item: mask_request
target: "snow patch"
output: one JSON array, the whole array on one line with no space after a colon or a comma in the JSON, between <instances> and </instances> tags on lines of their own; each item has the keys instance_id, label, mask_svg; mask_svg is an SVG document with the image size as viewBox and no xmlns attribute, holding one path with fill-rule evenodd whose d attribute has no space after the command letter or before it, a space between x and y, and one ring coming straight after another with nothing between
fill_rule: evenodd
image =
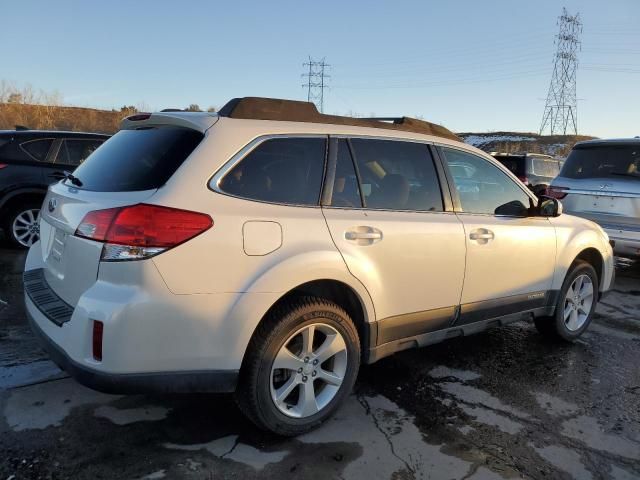
<instances>
[{"instance_id":1,"label":"snow patch","mask_svg":"<svg viewBox=\"0 0 640 480\"><path fill-rule=\"evenodd\" d=\"M525 141L534 141L537 139L533 137L510 135L477 135L468 135L462 137L465 142L466 143L477 147L491 142L502 141L516 142Z\"/></svg>"}]
</instances>

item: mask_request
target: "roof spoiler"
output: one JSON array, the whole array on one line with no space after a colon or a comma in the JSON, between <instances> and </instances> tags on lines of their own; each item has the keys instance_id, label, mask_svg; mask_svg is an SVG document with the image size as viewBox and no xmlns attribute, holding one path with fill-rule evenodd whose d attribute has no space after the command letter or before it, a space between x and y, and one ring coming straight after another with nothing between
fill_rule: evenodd
<instances>
[{"instance_id":1,"label":"roof spoiler","mask_svg":"<svg viewBox=\"0 0 640 480\"><path fill-rule=\"evenodd\" d=\"M444 127L433 123L408 117L355 118L351 117L321 114L312 102L256 97L233 98L217 112L219 116L238 119L271 120L331 124L379 128L397 130L429 135L437 136L457 141L462 141L459 137Z\"/></svg>"}]
</instances>

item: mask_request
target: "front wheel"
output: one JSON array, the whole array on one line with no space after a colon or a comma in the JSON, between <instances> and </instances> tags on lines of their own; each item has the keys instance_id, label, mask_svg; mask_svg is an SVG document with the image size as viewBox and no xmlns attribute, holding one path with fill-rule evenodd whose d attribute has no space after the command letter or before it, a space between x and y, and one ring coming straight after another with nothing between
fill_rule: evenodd
<instances>
[{"instance_id":1,"label":"front wheel","mask_svg":"<svg viewBox=\"0 0 640 480\"><path fill-rule=\"evenodd\" d=\"M236 396L237 401L242 411L259 427L284 436L295 436L311 430L332 415L353 388L360 363L360 345L357 331L347 313L335 303L312 297L302 297L290 301L272 311L257 329L250 343Z\"/></svg>"},{"instance_id":2,"label":"front wheel","mask_svg":"<svg viewBox=\"0 0 640 480\"><path fill-rule=\"evenodd\" d=\"M591 320L597 304L598 288L598 277L592 265L583 261L577 261L566 276L556 307L555 315L551 317L540 317L535 319L535 324L539 332L548 337L570 341L577 339L587 328Z\"/></svg>"}]
</instances>

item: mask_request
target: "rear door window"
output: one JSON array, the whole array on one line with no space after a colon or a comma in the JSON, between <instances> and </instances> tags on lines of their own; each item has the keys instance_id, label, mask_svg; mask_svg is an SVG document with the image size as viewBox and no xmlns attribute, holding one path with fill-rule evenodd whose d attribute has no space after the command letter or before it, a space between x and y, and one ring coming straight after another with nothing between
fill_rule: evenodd
<instances>
[{"instance_id":1,"label":"rear door window","mask_svg":"<svg viewBox=\"0 0 640 480\"><path fill-rule=\"evenodd\" d=\"M562 167L561 176L575 179L598 178L640 178L640 144L636 145L600 146L574 148Z\"/></svg>"},{"instance_id":2,"label":"rear door window","mask_svg":"<svg viewBox=\"0 0 640 480\"><path fill-rule=\"evenodd\" d=\"M53 139L41 139L39 140L33 140L22 143L20 146L27 154L31 159L43 162L47 159L47 155L53 142Z\"/></svg>"},{"instance_id":3,"label":"rear door window","mask_svg":"<svg viewBox=\"0 0 640 480\"><path fill-rule=\"evenodd\" d=\"M174 127L156 127L133 130L121 130L94 151L73 173L83 183L80 188L93 191L137 191L155 189L163 186L198 145L204 137L202 133L189 129Z\"/></svg>"},{"instance_id":4,"label":"rear door window","mask_svg":"<svg viewBox=\"0 0 640 480\"><path fill-rule=\"evenodd\" d=\"M437 175L428 145L420 143L390 140L352 139L352 143L366 208L378 209L427 211L443 211L443 200Z\"/></svg>"},{"instance_id":5,"label":"rear door window","mask_svg":"<svg viewBox=\"0 0 640 480\"><path fill-rule=\"evenodd\" d=\"M319 204L326 152L326 138L298 138L289 137L269 139L261 143L229 171L220 182L219 187L222 191L236 196L254 200L295 205L315 206Z\"/></svg>"},{"instance_id":6,"label":"rear door window","mask_svg":"<svg viewBox=\"0 0 640 480\"><path fill-rule=\"evenodd\" d=\"M66 164L75 166L79 165L103 143L103 140L83 139L64 139L56 157L55 163Z\"/></svg>"},{"instance_id":7,"label":"rear door window","mask_svg":"<svg viewBox=\"0 0 640 480\"><path fill-rule=\"evenodd\" d=\"M337 145L338 146L336 164L336 170L332 194L331 205L336 207L353 208L362 208L360 190L357 177L349 147L345 139L339 139Z\"/></svg>"}]
</instances>

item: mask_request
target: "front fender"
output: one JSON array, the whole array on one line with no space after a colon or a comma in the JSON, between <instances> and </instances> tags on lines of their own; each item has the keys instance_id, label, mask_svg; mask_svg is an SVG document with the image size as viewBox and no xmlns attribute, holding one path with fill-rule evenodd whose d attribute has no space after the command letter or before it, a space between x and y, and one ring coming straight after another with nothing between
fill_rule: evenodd
<instances>
[{"instance_id":1,"label":"front fender","mask_svg":"<svg viewBox=\"0 0 640 480\"><path fill-rule=\"evenodd\" d=\"M560 290L569 269L578 256L587 249L595 249L603 259L603 269L600 281L600 292L604 292L610 289L614 269L613 252L602 229L596 224L588 220L566 214L550 219L556 230L557 248L557 257L552 289Z\"/></svg>"}]
</instances>

